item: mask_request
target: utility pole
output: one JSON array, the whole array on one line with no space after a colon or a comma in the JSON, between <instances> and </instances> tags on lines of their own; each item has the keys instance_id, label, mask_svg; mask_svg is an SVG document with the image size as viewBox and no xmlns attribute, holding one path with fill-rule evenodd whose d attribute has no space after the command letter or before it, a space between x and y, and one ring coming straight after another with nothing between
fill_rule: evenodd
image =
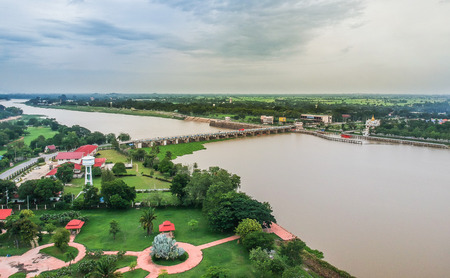
<instances>
[{"instance_id":1,"label":"utility pole","mask_svg":"<svg viewBox=\"0 0 450 278\"><path fill-rule=\"evenodd\" d=\"M29 209L29 195L27 195L27 209Z\"/></svg>"}]
</instances>

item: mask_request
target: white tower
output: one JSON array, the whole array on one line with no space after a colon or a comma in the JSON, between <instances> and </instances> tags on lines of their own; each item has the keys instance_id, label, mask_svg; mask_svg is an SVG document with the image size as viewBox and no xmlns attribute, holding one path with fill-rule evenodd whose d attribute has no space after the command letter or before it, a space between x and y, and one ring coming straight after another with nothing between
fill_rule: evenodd
<instances>
[{"instance_id":1,"label":"white tower","mask_svg":"<svg viewBox=\"0 0 450 278\"><path fill-rule=\"evenodd\" d=\"M92 167L95 163L95 158L92 156L87 156L82 158L82 165L85 166L85 185L90 184L88 185L93 185L92 168Z\"/></svg>"}]
</instances>

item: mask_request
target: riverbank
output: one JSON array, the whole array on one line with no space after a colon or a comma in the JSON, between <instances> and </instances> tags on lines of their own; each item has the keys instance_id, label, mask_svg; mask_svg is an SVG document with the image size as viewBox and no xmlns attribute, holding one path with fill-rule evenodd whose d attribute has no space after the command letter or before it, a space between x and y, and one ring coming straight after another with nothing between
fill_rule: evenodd
<instances>
[{"instance_id":1,"label":"riverbank","mask_svg":"<svg viewBox=\"0 0 450 278\"><path fill-rule=\"evenodd\" d=\"M0 123L2 122L6 122L8 121L20 119L22 116L20 115L21 116L17 116L9 117L4 119L0 119Z\"/></svg>"},{"instance_id":2,"label":"riverbank","mask_svg":"<svg viewBox=\"0 0 450 278\"><path fill-rule=\"evenodd\" d=\"M34 107L48 109L56 109L76 111L87 112L95 112L104 113L121 114L139 116L147 116L164 118L168 118L184 120L185 116L181 114L172 112L157 111L143 110L130 109L109 107L104 107L82 106L55 105L53 106L32 106Z\"/></svg>"}]
</instances>

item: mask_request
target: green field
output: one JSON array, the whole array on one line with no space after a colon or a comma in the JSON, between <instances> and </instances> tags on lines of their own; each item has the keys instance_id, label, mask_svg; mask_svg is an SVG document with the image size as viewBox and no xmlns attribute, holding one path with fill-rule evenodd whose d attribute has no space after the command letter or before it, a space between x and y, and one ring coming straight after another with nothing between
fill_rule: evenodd
<instances>
[{"instance_id":1,"label":"green field","mask_svg":"<svg viewBox=\"0 0 450 278\"><path fill-rule=\"evenodd\" d=\"M78 254L78 249L74 247L70 246L66 249L68 250L63 251L57 247L53 246L51 246L40 250L39 252L47 255L52 256L65 262L68 262L64 254L67 252L71 252L74 253L74 257L76 257Z\"/></svg>"},{"instance_id":2,"label":"green field","mask_svg":"<svg viewBox=\"0 0 450 278\"><path fill-rule=\"evenodd\" d=\"M28 127L26 131L30 134L24 136L24 142L27 146L28 145L30 144L32 140L36 139L38 136L42 135L46 138L50 138L57 134L57 131L50 130L52 129L48 127Z\"/></svg>"},{"instance_id":3,"label":"green field","mask_svg":"<svg viewBox=\"0 0 450 278\"><path fill-rule=\"evenodd\" d=\"M152 245L153 238L158 234L158 225L164 221L168 220L175 224L176 230L174 234L177 241L190 243L194 245L199 245L220 239L231 235L211 232L208 227L207 222L200 209L176 208L156 208L157 219L154 222L154 232L148 237L145 231L140 227L139 220L142 210L97 210L83 211L83 216L87 216L89 219L83 227L81 233L77 236L75 241L84 245L90 249L98 249L116 251L122 250L133 251L141 251ZM116 236L116 241L109 233L109 224L113 219L120 223L121 231ZM188 223L191 219L195 219L199 221L199 227L193 231L189 228Z\"/></svg>"}]
</instances>

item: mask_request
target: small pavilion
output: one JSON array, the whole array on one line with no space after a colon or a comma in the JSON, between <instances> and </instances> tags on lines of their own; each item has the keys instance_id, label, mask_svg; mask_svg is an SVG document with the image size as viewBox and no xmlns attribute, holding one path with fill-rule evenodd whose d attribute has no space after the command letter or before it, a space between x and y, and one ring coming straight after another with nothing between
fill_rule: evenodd
<instances>
[{"instance_id":1,"label":"small pavilion","mask_svg":"<svg viewBox=\"0 0 450 278\"><path fill-rule=\"evenodd\" d=\"M159 232L162 233L166 233L168 236L173 237L173 231L175 231L175 225L169 221L167 220L160 224L159 227Z\"/></svg>"},{"instance_id":2,"label":"small pavilion","mask_svg":"<svg viewBox=\"0 0 450 278\"><path fill-rule=\"evenodd\" d=\"M9 217L12 213L12 209L0 209L0 222L5 222L7 217Z\"/></svg>"},{"instance_id":3,"label":"small pavilion","mask_svg":"<svg viewBox=\"0 0 450 278\"><path fill-rule=\"evenodd\" d=\"M69 222L65 227L66 229L71 231L72 234L77 234L81 231L81 227L83 226L85 222L77 219L74 219L70 221Z\"/></svg>"}]
</instances>

